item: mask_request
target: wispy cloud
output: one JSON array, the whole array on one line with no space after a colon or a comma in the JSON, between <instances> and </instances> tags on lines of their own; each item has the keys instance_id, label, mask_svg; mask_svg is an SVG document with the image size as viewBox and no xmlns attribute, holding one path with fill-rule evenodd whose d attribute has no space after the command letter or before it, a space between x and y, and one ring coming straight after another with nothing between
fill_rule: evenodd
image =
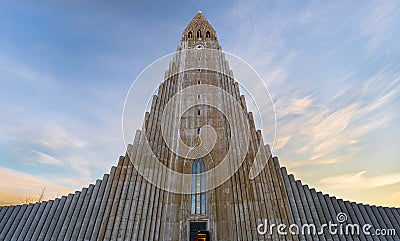
<instances>
[{"instance_id":1,"label":"wispy cloud","mask_svg":"<svg viewBox=\"0 0 400 241\"><path fill-rule=\"evenodd\" d=\"M298 4L289 4L285 2L256 2L251 3L237 2L230 13L237 23L237 30L232 37L235 41L230 43L229 48L251 64L259 73L271 93L277 114L277 135L273 152L280 157L282 164L288 167L290 172L295 172L299 178L313 186L335 193L344 198L389 205L398 204L396 197L392 195L393 190L392 179L397 184L399 166L393 163L397 156L385 155L386 165L396 167L386 171L380 162L379 174L374 161L366 158L364 153L375 149L367 143L385 143L392 140L371 140L373 133L387 132L386 127L393 128L398 125L400 113L399 54L397 40L400 36L397 20L400 14L400 5L398 1L390 1L383 3L368 1L364 4L356 5L345 2L326 3L312 2L302 2ZM390 202L369 197L369 185L384 196L393 196ZM348 174L342 173L363 165L365 172ZM363 186L363 191L350 193L357 186ZM396 150L389 150L385 152L400 153ZM340 184L334 190L336 180ZM373 176L367 177L366 172ZM333 176L330 180L327 176Z\"/></svg>"},{"instance_id":2,"label":"wispy cloud","mask_svg":"<svg viewBox=\"0 0 400 241\"><path fill-rule=\"evenodd\" d=\"M38 71L37 66L32 66L29 62L27 63L21 60L17 60L9 56L3 55L5 54L0 54L0 73L2 73L0 80L3 84L8 84L12 83L14 84L19 83L25 85L39 85L49 89L54 89L57 85L53 75L47 73L42 72L44 71Z\"/></svg>"},{"instance_id":3,"label":"wispy cloud","mask_svg":"<svg viewBox=\"0 0 400 241\"><path fill-rule=\"evenodd\" d=\"M343 150L347 155L351 155L353 151L358 151L359 144L362 137L374 130L384 127L400 114L391 108L398 104L398 98L400 87L397 79L390 81L391 76L387 75L383 80L379 77L380 73L370 79L374 80L377 78L391 86L391 88L370 89L364 88L358 89L353 85L353 97L348 96L344 97L351 100L343 103L335 95L335 99L323 106L318 105L316 100L306 96L303 98L286 101L287 96L276 101L278 117L278 135L280 130L283 130L281 134L287 139L288 134L293 137L291 139L300 142L304 145L296 148L298 154L302 154L308 157L309 160L315 160L315 164L322 163L337 163L323 159L325 158L332 159L328 155L332 153L343 155ZM285 151L277 148L276 151ZM292 147L297 143L291 143ZM369 81L364 85L369 85ZM304 164L309 163L305 160Z\"/></svg>"},{"instance_id":4,"label":"wispy cloud","mask_svg":"<svg viewBox=\"0 0 400 241\"><path fill-rule=\"evenodd\" d=\"M55 124L48 126L44 130L41 135L37 140L38 144L45 146L54 150L56 149L60 149L68 147L69 148L82 148L86 147L88 143L80 138L75 136L74 136L66 130Z\"/></svg>"},{"instance_id":5,"label":"wispy cloud","mask_svg":"<svg viewBox=\"0 0 400 241\"><path fill-rule=\"evenodd\" d=\"M363 16L361 23L360 21L361 36L369 38L366 45L366 49L369 54L391 54L386 51L394 51L398 52L400 50L396 47L396 43L391 40L396 37L397 30L395 26L396 26L400 17L400 4L398 1L394 1L376 2L372 1L367 3L365 7L363 8L361 13Z\"/></svg>"},{"instance_id":6,"label":"wispy cloud","mask_svg":"<svg viewBox=\"0 0 400 241\"><path fill-rule=\"evenodd\" d=\"M37 162L43 164L47 164L61 166L65 164L60 160L52 156L45 153L34 150L30 150L34 153L38 155L38 157Z\"/></svg>"},{"instance_id":7,"label":"wispy cloud","mask_svg":"<svg viewBox=\"0 0 400 241\"><path fill-rule=\"evenodd\" d=\"M279 135L275 141L275 143L274 147L273 147L275 151L278 150L279 150L285 147L288 142L289 142L291 137L290 135L286 136Z\"/></svg>"},{"instance_id":8,"label":"wispy cloud","mask_svg":"<svg viewBox=\"0 0 400 241\"><path fill-rule=\"evenodd\" d=\"M399 188L400 178L400 172L388 172L383 174L375 175L373 171L365 171L354 172L330 176L322 179L316 183L318 189L335 196L342 198L349 199L353 201L378 205L399 207L400 203L400 192Z\"/></svg>"},{"instance_id":9,"label":"wispy cloud","mask_svg":"<svg viewBox=\"0 0 400 241\"><path fill-rule=\"evenodd\" d=\"M66 194L73 191L71 188L64 186L55 184L54 181L26 173L17 171L11 169L0 167L0 205L10 205L15 204L20 202L28 196L32 201L37 201L37 198L41 190L44 188L46 189L45 195L45 199L53 198L62 195Z\"/></svg>"},{"instance_id":10,"label":"wispy cloud","mask_svg":"<svg viewBox=\"0 0 400 241\"><path fill-rule=\"evenodd\" d=\"M329 189L340 189L355 190L368 189L387 186L396 184L400 183L400 173L390 173L377 176L367 177L366 176L367 171L362 171L360 172L347 174L336 176L326 178L319 181L322 187Z\"/></svg>"},{"instance_id":11,"label":"wispy cloud","mask_svg":"<svg viewBox=\"0 0 400 241\"><path fill-rule=\"evenodd\" d=\"M81 122L75 123L73 121L48 119L44 125L39 117L26 117L26 113L17 111L9 110L17 121L13 122L8 122L6 118L0 121L3 128L0 132L2 137L0 140L0 161L14 160L5 164L10 168L13 166L9 164L17 164L15 175L22 173L17 170L29 169L31 173L40 172L41 176L49 178L60 185L77 188L87 184L101 177L103 173L107 172L111 165L115 165L117 158L123 151L122 140L118 141L119 134L118 117L114 120L106 120L114 122L111 129L105 128L99 131L99 125L87 126ZM119 152L115 149L121 149ZM6 184L9 181L4 180Z\"/></svg>"},{"instance_id":12,"label":"wispy cloud","mask_svg":"<svg viewBox=\"0 0 400 241\"><path fill-rule=\"evenodd\" d=\"M380 48L386 48L385 43L395 37L391 36L379 40L380 36L385 36L384 30L393 32L396 25L394 20L399 11L394 11L398 4L393 1L382 6L375 6L379 3L370 2L351 15L347 15L351 8L346 3L321 5L314 3L304 3L295 8L280 9L281 5L277 3L267 7L283 10L267 12L261 11L260 3L245 4L239 2L230 13L241 20L238 27L243 34L239 38L237 51L258 68L273 97L277 118L277 142L273 150L279 154L284 155L294 150L300 160L296 165L305 164L331 164L346 161L362 148L360 142L365 135L388 124L399 115L399 111L393 110L394 106L400 103L399 94L398 74L392 66L376 67L374 71L366 74L366 69L371 67L364 63L371 59L371 55L362 53L353 57L353 52L341 52L345 49L352 47L355 41L360 47L373 45ZM335 73L330 73L328 67L341 66L341 58L356 58L359 64ZM319 52L306 42L301 45L286 36L300 34L299 41L311 37L322 41L318 44ZM316 70L307 72L296 66L308 66ZM334 19L340 16L345 23L338 23ZM311 30L304 32L297 32L306 28ZM333 11L337 12L337 15L327 14ZM317 63L316 58L326 62ZM367 34L372 39L364 39ZM327 62L326 57L333 58ZM333 152L337 157L331 157ZM303 62L309 60L308 65ZM244 49L243 46L252 46Z\"/></svg>"},{"instance_id":13,"label":"wispy cloud","mask_svg":"<svg viewBox=\"0 0 400 241\"><path fill-rule=\"evenodd\" d=\"M274 104L276 105L276 111L278 116L283 117L287 115L301 115L303 114L310 108L313 101L312 96L308 95L310 96L299 97L291 99L286 99L286 100L282 98L277 99Z\"/></svg>"}]
</instances>

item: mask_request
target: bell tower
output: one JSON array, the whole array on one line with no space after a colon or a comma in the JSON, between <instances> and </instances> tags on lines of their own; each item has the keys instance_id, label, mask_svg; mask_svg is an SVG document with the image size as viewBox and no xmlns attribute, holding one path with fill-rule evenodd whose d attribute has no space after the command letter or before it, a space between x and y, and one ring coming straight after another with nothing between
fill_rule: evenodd
<instances>
[{"instance_id":1,"label":"bell tower","mask_svg":"<svg viewBox=\"0 0 400 241\"><path fill-rule=\"evenodd\" d=\"M197 13L191 21L187 26L183 32L181 40L181 48L183 49L187 48L188 49L199 48L203 47L213 49L220 49L216 32L215 30L204 16L200 10Z\"/></svg>"},{"instance_id":2,"label":"bell tower","mask_svg":"<svg viewBox=\"0 0 400 241\"><path fill-rule=\"evenodd\" d=\"M182 140L182 144L172 143L161 149L172 149L183 144L189 147L187 157L184 153L178 157L170 151L166 158L159 157L168 166L180 173L192 174L192 180L186 180L191 186L191 192L183 194L164 192L165 198L161 219L160 234L167 240L194 240L201 238L205 240L257 240L259 236L256 230L257 223L262 222L263 216L289 224L288 218L272 211L267 211L272 205L266 203L262 204L260 200L272 201L266 195L271 187L265 180L274 180L266 170L253 180L249 180L249 170L252 165L259 147L266 152L270 151L261 144L262 134L256 131L252 114L247 111L245 97L241 95L238 82L234 78L233 73L219 44L216 32L200 10L184 29L178 50L175 54L169 66L157 97L161 105L154 108L171 116L168 126L179 126L179 131L174 132L177 128L163 136L175 136ZM212 172L225 161L228 165L221 175L236 169L233 175L211 189L212 182L218 182L203 173ZM180 96L176 106L180 108L187 103L194 103L181 113L176 109L167 109L167 105L176 96ZM215 145L210 149L204 141L210 140L205 127L212 128L215 135ZM241 125L240 119L249 124L249 129L244 130ZM244 139L248 139L250 149L242 150L240 146L247 146ZM150 115L156 119L158 114L156 110L151 110ZM177 180L169 177L168 182L175 186ZM238 160L243 160L242 165L235 166ZM277 197L285 200L281 193ZM269 158L271 154L267 153L264 158ZM157 124L151 128L159 129ZM163 146L162 142L155 147ZM203 149L206 154L201 156Z\"/></svg>"}]
</instances>

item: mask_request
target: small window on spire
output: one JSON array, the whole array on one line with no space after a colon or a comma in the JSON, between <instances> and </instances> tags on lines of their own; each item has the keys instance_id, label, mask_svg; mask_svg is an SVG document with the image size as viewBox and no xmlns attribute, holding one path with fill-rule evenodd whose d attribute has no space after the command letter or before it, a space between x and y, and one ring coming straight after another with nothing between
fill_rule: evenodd
<instances>
[{"instance_id":1,"label":"small window on spire","mask_svg":"<svg viewBox=\"0 0 400 241\"><path fill-rule=\"evenodd\" d=\"M188 34L188 38L191 39L192 38L192 34L191 30Z\"/></svg>"},{"instance_id":2,"label":"small window on spire","mask_svg":"<svg viewBox=\"0 0 400 241\"><path fill-rule=\"evenodd\" d=\"M198 30L197 33L197 38L201 38L201 30Z\"/></svg>"},{"instance_id":3,"label":"small window on spire","mask_svg":"<svg viewBox=\"0 0 400 241\"><path fill-rule=\"evenodd\" d=\"M208 30L206 33L206 38L210 38L210 32Z\"/></svg>"}]
</instances>

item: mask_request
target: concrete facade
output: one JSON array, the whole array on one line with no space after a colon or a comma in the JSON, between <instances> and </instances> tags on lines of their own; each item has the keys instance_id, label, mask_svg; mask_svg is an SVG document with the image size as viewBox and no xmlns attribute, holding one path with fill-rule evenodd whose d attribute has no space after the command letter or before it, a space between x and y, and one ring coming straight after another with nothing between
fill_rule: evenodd
<instances>
[{"instance_id":1,"label":"concrete facade","mask_svg":"<svg viewBox=\"0 0 400 241\"><path fill-rule=\"evenodd\" d=\"M400 210L396 208L377 207L344 201L316 191L287 173L285 167L280 167L278 158L272 156L268 145L264 145L261 132L256 130L252 114L247 111L245 98L241 94L219 44L216 31L199 11L183 32L181 41L159 88L157 95L153 97L151 109L145 115L144 127L142 131L137 131L133 142L128 148L126 155L119 158L118 164L93 185L58 199L27 205L0 207L0 240L183 240L188 241L197 227L209 235L209 240L295 240L320 241L333 240L400 240L399 236L333 235L327 232L320 235L279 235L275 232L261 235L257 232L257 227L267 219L269 223L291 225L313 224L320 226L330 221L337 222L336 218L339 213L346 213L350 223L370 224L377 228L394 229L400 235ZM178 172L191 173L195 162L199 158L184 158L173 153L163 138L161 128L162 114L168 103L178 91L201 84L219 87L230 94L240 105L249 123L250 139L248 152L241 154L239 148L230 158L234 159L241 155L245 155L245 160L231 177L217 188L193 194L180 194L167 191L157 187L149 182L138 172L133 163L144 163L153 176L159 177L158 182L177 186L180 181L163 174L161 169L152 165L146 152L145 142L149 143L152 151L165 166ZM186 146L195 146L201 144L199 128L205 125L213 126L216 134L216 144L210 152L202 157L206 171L216 167L228 153L231 143L240 143L241 133L237 133L238 127L228 121L230 116L237 116L229 101L224 97L212 92L192 92L182 97L184 101L195 101L191 99L213 100L218 103L219 109L204 105L185 110L178 123L174 117L178 109L168 110L166 135L176 135L176 129ZM255 179L249 179L249 171L260 147L267 165ZM225 141L233 138L238 140L229 143ZM229 168L237 169L233 164ZM207 184L214 180L206 180Z\"/></svg>"}]
</instances>

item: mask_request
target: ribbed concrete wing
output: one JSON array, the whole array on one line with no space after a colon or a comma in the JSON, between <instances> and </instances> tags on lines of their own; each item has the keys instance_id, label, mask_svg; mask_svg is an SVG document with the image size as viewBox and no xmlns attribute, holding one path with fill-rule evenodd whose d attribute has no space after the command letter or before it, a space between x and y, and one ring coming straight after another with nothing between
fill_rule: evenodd
<instances>
[{"instance_id":1,"label":"ribbed concrete wing","mask_svg":"<svg viewBox=\"0 0 400 241\"><path fill-rule=\"evenodd\" d=\"M181 237L166 239L165 234L168 228L175 228L162 221L169 220L167 207L168 199L174 199L173 195L154 186L143 179L130 162L126 155L120 159L117 167L112 167L110 174L105 174L102 180L97 180L95 184L67 196L44 202L26 205L0 207L0 240L187 240ZM256 201L247 203L252 209L240 210L240 205L233 209L233 217L231 225L235 227L235 240L292 240L317 241L336 240L340 241L389 240L400 240L398 236L378 236L366 235L362 232L357 235L333 235L326 231L321 235L292 235L280 236L275 233L263 235L257 235L255 226L263 222L257 213L266 213L266 217L270 223L296 224L300 227L305 224L312 224L318 227L331 221L337 224L337 215L344 212L347 216L347 222L361 225L370 224L374 227L370 230L372 234L378 229L393 229L400 234L400 213L398 208L381 207L359 204L335 198L302 184L301 180L295 180L292 174L288 175L285 167L280 167L277 157L269 159L266 167L269 171L263 174L266 185L260 185L260 189L255 192L258 197ZM263 193L256 193L267 186L271 187ZM254 195L243 189L241 195ZM182 227L177 227L178 234ZM252 226L254 230L248 229Z\"/></svg>"},{"instance_id":2,"label":"ribbed concrete wing","mask_svg":"<svg viewBox=\"0 0 400 241\"><path fill-rule=\"evenodd\" d=\"M358 224L360 231L358 235L332 235L326 228L323 235L299 235L300 240L314 241L337 240L343 241L346 240L354 241L363 240L400 240L400 223L399 208L391 208L364 204L347 201L319 192L307 185L302 184L301 180L296 180L292 174L288 175L285 167L281 167L280 169L289 201L292 214L296 224L300 227L304 225L312 224L319 227L330 222L339 224L337 215L342 214L346 214L347 220L342 224ZM378 228L380 233L383 229L386 233L390 230L396 230L390 235L375 235ZM365 225L371 225L371 229L368 229L369 235L360 229Z\"/></svg>"},{"instance_id":3,"label":"ribbed concrete wing","mask_svg":"<svg viewBox=\"0 0 400 241\"><path fill-rule=\"evenodd\" d=\"M111 188L116 170L114 166L109 174L105 174L102 180L97 180L95 184L67 196L44 202L14 206L1 207L0 212L0 240L97 240L102 221L109 197L114 194Z\"/></svg>"}]
</instances>

